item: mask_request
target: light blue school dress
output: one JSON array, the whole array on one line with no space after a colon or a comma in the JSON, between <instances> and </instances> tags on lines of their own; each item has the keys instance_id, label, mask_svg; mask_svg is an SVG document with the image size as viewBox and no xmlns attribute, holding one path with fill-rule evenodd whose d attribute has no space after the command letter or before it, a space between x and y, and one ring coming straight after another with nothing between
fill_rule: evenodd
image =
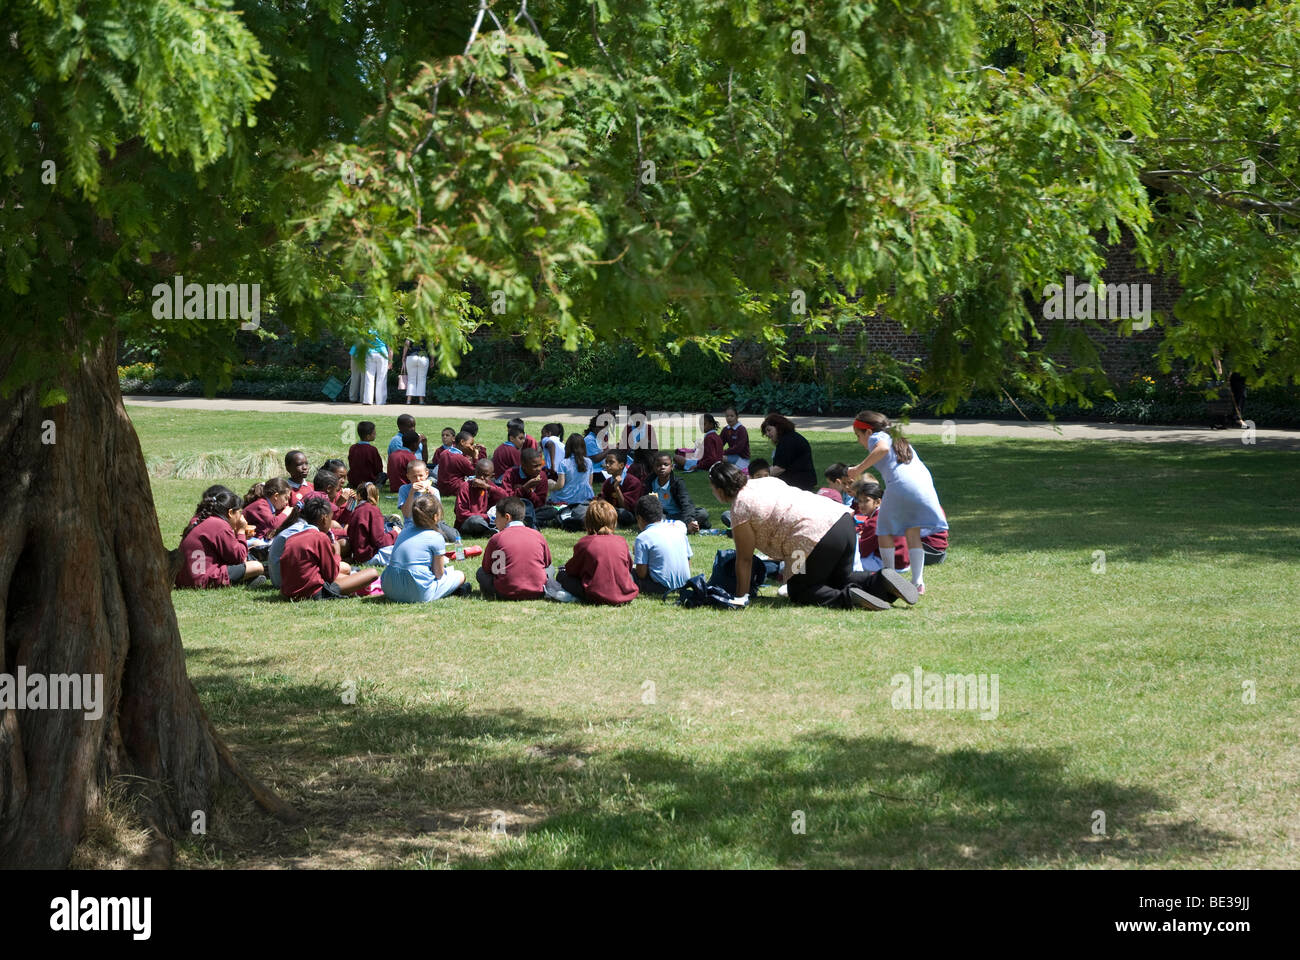
<instances>
[{"instance_id":1,"label":"light blue school dress","mask_svg":"<svg viewBox=\"0 0 1300 960\"><path fill-rule=\"evenodd\" d=\"M879 431L870 435L869 442L872 452L881 444L885 444L888 453L875 465L885 483L885 492L878 512L877 535L903 536L908 528L915 527L947 530L948 526L930 473L923 463L914 447L912 460L905 464L899 463L892 447L893 439L887 432Z\"/></svg>"},{"instance_id":2,"label":"light blue school dress","mask_svg":"<svg viewBox=\"0 0 1300 960\"><path fill-rule=\"evenodd\" d=\"M592 460L588 459L586 472L579 472L573 458L565 458L561 464L558 472L563 475L566 481L564 485L551 493L549 502L559 504L575 504L586 503L595 498L591 481L594 464Z\"/></svg>"},{"instance_id":3,"label":"light blue school dress","mask_svg":"<svg viewBox=\"0 0 1300 960\"><path fill-rule=\"evenodd\" d=\"M442 578L435 578L433 571L433 560L446 552L446 541L437 530L419 527L410 521L403 529L393 546L389 561L380 578L385 597L396 602L412 603L433 601L452 593L465 582L464 572L445 567Z\"/></svg>"}]
</instances>

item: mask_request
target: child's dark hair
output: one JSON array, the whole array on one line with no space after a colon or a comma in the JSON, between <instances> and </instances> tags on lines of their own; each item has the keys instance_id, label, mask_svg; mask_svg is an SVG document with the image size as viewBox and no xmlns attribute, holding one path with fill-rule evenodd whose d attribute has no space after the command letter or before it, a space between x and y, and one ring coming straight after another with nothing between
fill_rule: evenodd
<instances>
[{"instance_id":1,"label":"child's dark hair","mask_svg":"<svg viewBox=\"0 0 1300 960\"><path fill-rule=\"evenodd\" d=\"M470 434L471 438L476 438L479 431L479 427L476 421L472 420L467 420L462 425L460 429L460 433L466 433Z\"/></svg>"},{"instance_id":2,"label":"child's dark hair","mask_svg":"<svg viewBox=\"0 0 1300 960\"><path fill-rule=\"evenodd\" d=\"M645 521L647 525L661 521L664 516L662 503L658 497L653 495L641 496L636 505L635 512L637 517Z\"/></svg>"},{"instance_id":3,"label":"child's dark hair","mask_svg":"<svg viewBox=\"0 0 1300 960\"><path fill-rule=\"evenodd\" d=\"M762 470L770 470L770 463L766 460L762 458L754 458L749 463L748 468L749 474Z\"/></svg>"},{"instance_id":4,"label":"child's dark hair","mask_svg":"<svg viewBox=\"0 0 1300 960\"><path fill-rule=\"evenodd\" d=\"M706 432L710 430L716 430L718 427L718 422L712 414L708 413L701 414L700 420L701 424Z\"/></svg>"},{"instance_id":5,"label":"child's dark hair","mask_svg":"<svg viewBox=\"0 0 1300 960\"><path fill-rule=\"evenodd\" d=\"M403 447L408 450L414 452L418 450L420 446L420 436L414 429L409 429L402 433L402 439Z\"/></svg>"},{"instance_id":6,"label":"child's dark hair","mask_svg":"<svg viewBox=\"0 0 1300 960\"><path fill-rule=\"evenodd\" d=\"M498 514L504 514L512 519L512 521L522 521L526 515L526 509L523 502L520 498L514 496L505 498L498 502L496 509Z\"/></svg>"},{"instance_id":7,"label":"child's dark hair","mask_svg":"<svg viewBox=\"0 0 1300 960\"><path fill-rule=\"evenodd\" d=\"M474 440L474 435L462 429L456 436L456 440L457 444L461 444L468 446L472 444ZM464 452L463 447L461 452Z\"/></svg>"},{"instance_id":8,"label":"child's dark hair","mask_svg":"<svg viewBox=\"0 0 1300 960\"><path fill-rule=\"evenodd\" d=\"M328 470L336 474L341 470L347 471L347 465L342 459L332 458L323 463L321 469Z\"/></svg>"},{"instance_id":9,"label":"child's dark hair","mask_svg":"<svg viewBox=\"0 0 1300 960\"><path fill-rule=\"evenodd\" d=\"M913 452L911 445L896 426L892 424L888 417L876 411L864 410L858 413L855 418L855 433L862 433L867 432L858 428L857 423L864 423L868 425L872 433L884 431L888 433L892 439L892 447L897 461L904 464L912 462Z\"/></svg>"},{"instance_id":10,"label":"child's dark hair","mask_svg":"<svg viewBox=\"0 0 1300 960\"><path fill-rule=\"evenodd\" d=\"M408 476L413 467L422 466L427 470L428 466L427 462L421 459L415 458L408 462L406 466L406 472Z\"/></svg>"},{"instance_id":11,"label":"child's dark hair","mask_svg":"<svg viewBox=\"0 0 1300 960\"><path fill-rule=\"evenodd\" d=\"M300 517L312 526L319 527L320 522L327 517L332 518L333 509L329 501L321 497L309 497L301 504Z\"/></svg>"},{"instance_id":12,"label":"child's dark hair","mask_svg":"<svg viewBox=\"0 0 1300 960\"><path fill-rule=\"evenodd\" d=\"M312 481L312 486L315 490L323 492L330 490L338 491L339 481L335 471L322 466L315 474Z\"/></svg>"},{"instance_id":13,"label":"child's dark hair","mask_svg":"<svg viewBox=\"0 0 1300 960\"><path fill-rule=\"evenodd\" d=\"M359 439L363 441L373 439L376 432L376 426L374 422L368 421L361 421L357 427L357 434Z\"/></svg>"},{"instance_id":14,"label":"child's dark hair","mask_svg":"<svg viewBox=\"0 0 1300 960\"><path fill-rule=\"evenodd\" d=\"M543 454L541 450L537 448L527 448L520 451L521 465L524 461L543 460Z\"/></svg>"},{"instance_id":15,"label":"child's dark hair","mask_svg":"<svg viewBox=\"0 0 1300 960\"><path fill-rule=\"evenodd\" d=\"M455 436L460 432L456 430L456 428L450 425L448 425L441 428L440 435L444 433L451 432Z\"/></svg>"},{"instance_id":16,"label":"child's dark hair","mask_svg":"<svg viewBox=\"0 0 1300 960\"><path fill-rule=\"evenodd\" d=\"M571 433L565 442L564 451L566 455L573 460L578 472L585 473L589 470L586 455L586 445L584 437L575 431Z\"/></svg>"},{"instance_id":17,"label":"child's dark hair","mask_svg":"<svg viewBox=\"0 0 1300 960\"><path fill-rule=\"evenodd\" d=\"M517 435L526 435L525 423L522 419L514 418L507 422L507 439Z\"/></svg>"},{"instance_id":18,"label":"child's dark hair","mask_svg":"<svg viewBox=\"0 0 1300 960\"><path fill-rule=\"evenodd\" d=\"M289 493L291 489L287 480L282 477L275 477L263 482L254 484L244 497L243 505L246 507L264 497L269 498L274 495Z\"/></svg>"},{"instance_id":19,"label":"child's dark hair","mask_svg":"<svg viewBox=\"0 0 1300 960\"><path fill-rule=\"evenodd\" d=\"M828 466L824 471L824 475L827 480L833 482L847 478L848 474L848 468L846 464L842 462L835 462Z\"/></svg>"},{"instance_id":20,"label":"child's dark hair","mask_svg":"<svg viewBox=\"0 0 1300 960\"><path fill-rule=\"evenodd\" d=\"M356 487L356 499L358 504L368 502L377 504L379 496L378 487L372 482L368 481L364 481Z\"/></svg>"},{"instance_id":21,"label":"child's dark hair","mask_svg":"<svg viewBox=\"0 0 1300 960\"><path fill-rule=\"evenodd\" d=\"M290 464L293 459L298 456L305 456L304 452L300 450L290 450L285 454L284 463L286 469L290 469Z\"/></svg>"},{"instance_id":22,"label":"child's dark hair","mask_svg":"<svg viewBox=\"0 0 1300 960\"><path fill-rule=\"evenodd\" d=\"M857 500L869 498L879 500L883 497L883 490L880 484L874 481L863 481L855 485L853 492L854 499Z\"/></svg>"},{"instance_id":23,"label":"child's dark hair","mask_svg":"<svg viewBox=\"0 0 1300 960\"><path fill-rule=\"evenodd\" d=\"M545 424L542 429L542 433L545 435L553 436L562 441L564 437L564 430L562 425L557 422Z\"/></svg>"},{"instance_id":24,"label":"child's dark hair","mask_svg":"<svg viewBox=\"0 0 1300 960\"><path fill-rule=\"evenodd\" d=\"M204 491L202 498L196 508L193 522L186 527L182 537L199 523L211 517L220 517L225 519L230 510L241 510L242 503L239 497L227 487L220 485L213 485Z\"/></svg>"},{"instance_id":25,"label":"child's dark hair","mask_svg":"<svg viewBox=\"0 0 1300 960\"><path fill-rule=\"evenodd\" d=\"M485 472L490 475L494 475L495 469L493 462L490 458L480 458L475 464L475 469L476 473Z\"/></svg>"},{"instance_id":26,"label":"child's dark hair","mask_svg":"<svg viewBox=\"0 0 1300 960\"><path fill-rule=\"evenodd\" d=\"M626 465L629 459L628 452L622 448L612 448L604 452L604 459L612 457L620 463Z\"/></svg>"},{"instance_id":27,"label":"child's dark hair","mask_svg":"<svg viewBox=\"0 0 1300 960\"><path fill-rule=\"evenodd\" d=\"M397 417L396 423L399 433L405 434L408 431L414 429L416 422L415 418L409 414L402 414Z\"/></svg>"},{"instance_id":28,"label":"child's dark hair","mask_svg":"<svg viewBox=\"0 0 1300 960\"><path fill-rule=\"evenodd\" d=\"M711 484L729 498L734 498L748 481L748 477L738 468L726 461L718 461L709 470L709 479Z\"/></svg>"}]
</instances>

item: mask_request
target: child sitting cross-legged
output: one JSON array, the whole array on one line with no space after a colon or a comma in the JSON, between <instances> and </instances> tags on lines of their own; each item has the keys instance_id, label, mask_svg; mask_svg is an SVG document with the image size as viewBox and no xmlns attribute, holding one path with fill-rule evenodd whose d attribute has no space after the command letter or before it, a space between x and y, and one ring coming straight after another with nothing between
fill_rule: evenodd
<instances>
[{"instance_id":1,"label":"child sitting cross-legged","mask_svg":"<svg viewBox=\"0 0 1300 960\"><path fill-rule=\"evenodd\" d=\"M354 594L370 585L379 575L378 569L366 568L353 573L340 559L335 545L328 536L333 521L331 504L324 497L310 497L301 506L301 515L309 527L288 539L279 558L280 593L288 599L294 600L338 598Z\"/></svg>"},{"instance_id":2,"label":"child sitting cross-legged","mask_svg":"<svg viewBox=\"0 0 1300 960\"><path fill-rule=\"evenodd\" d=\"M626 540L616 533L618 513L612 505L604 501L593 501L583 517L587 534L576 542L571 559L559 570L556 579L562 588L579 599L589 603L620 604L629 602L638 596L639 590L633 578L631 558Z\"/></svg>"},{"instance_id":3,"label":"child sitting cross-legged","mask_svg":"<svg viewBox=\"0 0 1300 960\"><path fill-rule=\"evenodd\" d=\"M684 585L691 577L689 561L693 553L687 537L687 527L680 521L665 518L660 500L654 494L647 494L638 501L636 509L636 521L640 530L634 544L633 556L636 584L643 593L660 595Z\"/></svg>"},{"instance_id":4,"label":"child sitting cross-legged","mask_svg":"<svg viewBox=\"0 0 1300 960\"><path fill-rule=\"evenodd\" d=\"M411 603L434 601L455 592L468 593L463 572L447 565L445 555L447 548L446 541L439 531L439 523L442 513L441 501L435 492L415 492L403 506L404 515L409 519L393 546L389 560L383 571L381 582L385 597L396 602Z\"/></svg>"},{"instance_id":5,"label":"child sitting cross-legged","mask_svg":"<svg viewBox=\"0 0 1300 960\"><path fill-rule=\"evenodd\" d=\"M491 536L495 529L488 515L491 508L508 495L507 491L493 483L493 465L491 459L483 458L476 464L475 475L461 486L455 500L455 527L465 537Z\"/></svg>"},{"instance_id":6,"label":"child sitting cross-legged","mask_svg":"<svg viewBox=\"0 0 1300 960\"><path fill-rule=\"evenodd\" d=\"M428 493L437 497L439 492L434 482L430 479L427 464L421 460L413 460L407 465L406 472L407 481L398 490L398 506L403 512L403 516L409 519L410 514L405 507L414 494ZM451 526L440 521L437 526L440 533L446 540L454 540L457 531ZM386 562L386 554L382 559Z\"/></svg>"},{"instance_id":7,"label":"child sitting cross-legged","mask_svg":"<svg viewBox=\"0 0 1300 960\"><path fill-rule=\"evenodd\" d=\"M498 532L490 538L484 549L481 568L476 572L476 579L486 599L522 600L546 597L570 603L577 598L562 589L554 578L551 554L547 540L538 530L524 526L525 506L518 497L509 496L496 505L496 524Z\"/></svg>"},{"instance_id":8,"label":"child sitting cross-legged","mask_svg":"<svg viewBox=\"0 0 1300 960\"><path fill-rule=\"evenodd\" d=\"M675 464L686 472L697 470L707 471L713 464L723 459L723 442L718 433L718 424L715 417L707 413L700 416L701 425L705 430L700 444L694 449L678 449L673 457Z\"/></svg>"}]
</instances>

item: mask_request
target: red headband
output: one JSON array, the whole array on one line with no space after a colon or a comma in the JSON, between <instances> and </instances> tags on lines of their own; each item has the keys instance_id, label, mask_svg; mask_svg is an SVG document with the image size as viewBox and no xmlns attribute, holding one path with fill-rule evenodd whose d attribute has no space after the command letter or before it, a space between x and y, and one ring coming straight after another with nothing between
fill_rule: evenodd
<instances>
[{"instance_id":1,"label":"red headband","mask_svg":"<svg viewBox=\"0 0 1300 960\"><path fill-rule=\"evenodd\" d=\"M867 432L873 432L873 427L869 424L860 420L856 419L852 422L855 429Z\"/></svg>"}]
</instances>

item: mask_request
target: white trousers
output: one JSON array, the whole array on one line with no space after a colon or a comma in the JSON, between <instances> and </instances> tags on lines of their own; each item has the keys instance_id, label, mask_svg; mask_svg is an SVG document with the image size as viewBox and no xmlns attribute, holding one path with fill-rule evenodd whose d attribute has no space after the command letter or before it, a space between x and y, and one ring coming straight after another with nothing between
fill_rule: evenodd
<instances>
[{"instance_id":1,"label":"white trousers","mask_svg":"<svg viewBox=\"0 0 1300 960\"><path fill-rule=\"evenodd\" d=\"M360 402L364 404L384 405L387 401L387 357L377 352L368 352L365 361L365 371Z\"/></svg>"},{"instance_id":2,"label":"white trousers","mask_svg":"<svg viewBox=\"0 0 1300 960\"><path fill-rule=\"evenodd\" d=\"M406 396L423 398L426 394L427 373L429 366L429 358L425 356L408 355L405 362L405 367L407 378Z\"/></svg>"},{"instance_id":3,"label":"white trousers","mask_svg":"<svg viewBox=\"0 0 1300 960\"><path fill-rule=\"evenodd\" d=\"M364 374L364 359L356 354L351 354L350 362L349 400L354 403L359 402Z\"/></svg>"}]
</instances>

